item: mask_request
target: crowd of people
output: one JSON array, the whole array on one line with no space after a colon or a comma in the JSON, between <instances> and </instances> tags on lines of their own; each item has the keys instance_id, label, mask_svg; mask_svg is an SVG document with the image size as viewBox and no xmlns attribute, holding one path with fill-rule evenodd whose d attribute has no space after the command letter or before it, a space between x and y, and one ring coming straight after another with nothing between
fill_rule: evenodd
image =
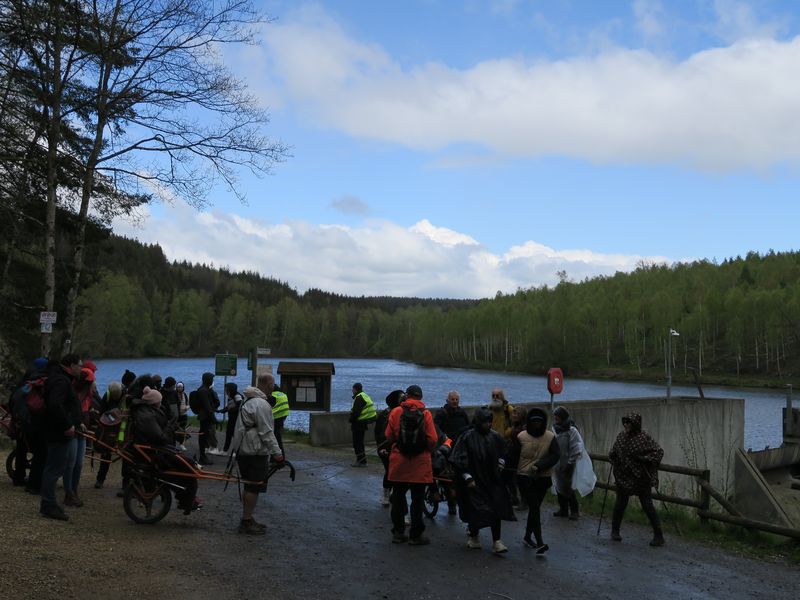
<instances>
[{"instance_id":1,"label":"crowd of people","mask_svg":"<svg viewBox=\"0 0 800 600\"><path fill-rule=\"evenodd\" d=\"M576 488L576 468L580 460L588 460L581 434L564 406L554 409L552 427L548 427L548 412L535 407L525 412L510 405L502 389L493 389L490 403L474 411L471 420L461 405L458 391L449 391L445 404L432 415L423 402L423 393L418 385L392 391L386 397L387 409L377 412L371 399L358 382L353 387L353 403L350 416L356 467L365 465L363 424L373 422L378 454L384 467L380 504L391 506L392 542L425 545L431 541L424 533L423 507L428 490L441 501L435 480L448 481L446 499L450 516L457 514L467 526L467 547L481 549L479 531L488 528L491 532L493 553L505 553L508 549L501 539L502 522L516 520L514 509L528 512L523 543L541 556L550 549L542 534L542 505L548 491L553 487L558 497L558 508L552 516L579 520L580 509ZM623 428L609 454L618 489L612 520L612 540L621 541L620 526L630 496L637 495L653 526L652 546L664 545L663 533L652 502L651 489L657 485L657 471L664 452L641 427L641 416L632 413L623 419Z\"/></svg>"},{"instance_id":2,"label":"crowd of people","mask_svg":"<svg viewBox=\"0 0 800 600\"><path fill-rule=\"evenodd\" d=\"M209 455L234 453L244 488L239 532L250 535L264 534L266 528L253 517L259 494L264 493L270 463L278 468L286 464L281 432L290 408L287 395L276 387L273 375L264 374L240 392L236 383L226 383L224 405L214 389L214 374L203 373L199 387L187 395L185 383L155 374L138 375L128 370L100 396L96 384L96 364L69 353L59 361L35 359L14 390L8 405L18 429L14 484L40 496L40 514L50 519L69 520L65 507L80 508L84 503L79 489L87 439L98 442L92 453L100 463L94 488L103 488L111 463L112 449L146 445L153 461L176 483L178 507L187 515L202 506L197 494L197 470L214 463ZM426 492L446 501L450 515L458 514L467 527L467 547L481 549L480 530L490 529L493 553L505 553L508 549L501 538L503 521L516 520L515 511L528 511L523 543L543 556L549 549L542 532L541 507L549 489L554 488L559 502L554 516L577 521L581 512L576 491L576 468L581 460L588 460L580 433L565 406L555 409L551 427L546 410L534 407L526 411L513 408L500 388L492 390L491 401L468 418L457 391L448 392L445 404L433 414L424 406L422 389L417 384L392 391L385 398L387 408L379 412L360 382L352 385L351 429L356 468L367 466L365 435L373 423L378 455L384 467L380 504L391 507L391 542L428 545L423 516ZM653 527L653 547L665 544L651 496L664 450L641 427L641 416L632 413L623 419L623 427L609 454L617 486L611 537L620 542L620 526L630 497L637 496ZM185 446L189 411L197 415L199 458L189 457ZM228 415L221 451L216 436L219 413ZM132 475L131 461L123 460L121 496ZM436 480L447 481L445 498L440 498ZM63 480L63 503L56 496L57 480Z\"/></svg>"}]
</instances>

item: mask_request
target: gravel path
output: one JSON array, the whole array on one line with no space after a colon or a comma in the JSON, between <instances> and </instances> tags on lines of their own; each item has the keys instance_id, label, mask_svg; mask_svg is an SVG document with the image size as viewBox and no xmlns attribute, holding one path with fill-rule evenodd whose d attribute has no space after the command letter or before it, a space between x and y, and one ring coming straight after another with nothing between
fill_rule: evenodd
<instances>
[{"instance_id":1,"label":"gravel path","mask_svg":"<svg viewBox=\"0 0 800 600\"><path fill-rule=\"evenodd\" d=\"M92 489L94 476L87 462L84 472L83 509L68 509L71 520L64 524L39 517L38 499L13 486L5 475L0 482L0 537L4 558L0 563L1 589L13 590L13 598L190 598L354 599L527 599L543 593L567 598L617 598L621 597L747 599L758 597L797 599L800 593L800 570L786 565L741 558L725 551L669 538L666 548L650 549L648 530L626 525L621 545L595 535L596 520L572 522L545 517L544 530L552 551L542 560L521 545L523 522L504 523L503 538L511 551L500 557L490 554L488 532L483 533L484 550L467 550L463 524L445 514L428 523L429 547L391 545L389 513L377 503L381 472L377 462L366 469L349 469L350 453L291 444L287 455L298 470L297 481L291 482L286 471L275 474L255 513L268 526L267 536L245 537L236 533L240 512L237 489L212 482L200 483L205 509L186 517L175 509L157 526L135 525L127 518L117 497L118 467L114 466L103 490Z\"/></svg>"}]
</instances>

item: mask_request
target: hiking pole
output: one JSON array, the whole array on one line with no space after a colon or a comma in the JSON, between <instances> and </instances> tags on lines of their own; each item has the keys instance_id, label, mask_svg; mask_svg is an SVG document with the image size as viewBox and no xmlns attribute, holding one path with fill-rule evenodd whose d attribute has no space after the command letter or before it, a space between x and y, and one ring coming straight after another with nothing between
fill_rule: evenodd
<instances>
[{"instance_id":1,"label":"hiking pole","mask_svg":"<svg viewBox=\"0 0 800 600\"><path fill-rule=\"evenodd\" d=\"M610 481L613 470L613 466L609 463L609 472L604 494L601 510L600 518L598 523L597 534L595 535L599 536L605 508L607 498L610 485Z\"/></svg>"}]
</instances>

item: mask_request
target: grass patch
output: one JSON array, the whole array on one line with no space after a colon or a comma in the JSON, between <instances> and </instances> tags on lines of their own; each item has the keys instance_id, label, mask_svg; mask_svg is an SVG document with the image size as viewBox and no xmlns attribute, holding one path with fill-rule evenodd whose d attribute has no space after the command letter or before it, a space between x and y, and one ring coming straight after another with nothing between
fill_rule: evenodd
<instances>
[{"instance_id":1,"label":"grass patch","mask_svg":"<svg viewBox=\"0 0 800 600\"><path fill-rule=\"evenodd\" d=\"M689 509L670 504L666 510L662 502L654 501L665 535L714 546L754 559L773 561L784 561L793 565L800 565L800 542L780 536L714 521L704 523ZM581 512L585 515L590 515L599 518L603 502L604 490L596 489L592 495L580 499ZM640 507L636 498L632 497L625 513L622 529L623 538L626 523L635 523L649 527L649 521ZM610 535L610 522L615 500L615 492L608 492L603 519L603 527L600 536ZM555 505L555 497L549 495L548 499Z\"/></svg>"}]
</instances>

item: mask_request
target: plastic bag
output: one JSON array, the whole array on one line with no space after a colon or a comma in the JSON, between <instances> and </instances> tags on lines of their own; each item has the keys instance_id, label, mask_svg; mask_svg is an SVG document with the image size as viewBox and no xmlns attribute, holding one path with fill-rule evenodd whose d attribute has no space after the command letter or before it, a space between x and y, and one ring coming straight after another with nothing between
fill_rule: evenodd
<instances>
[{"instance_id":1,"label":"plastic bag","mask_svg":"<svg viewBox=\"0 0 800 600\"><path fill-rule=\"evenodd\" d=\"M597 479L596 475L593 469L592 461L587 451L584 448L580 457L576 464L573 476L572 487L580 496L584 497L591 493L595 486Z\"/></svg>"}]
</instances>

